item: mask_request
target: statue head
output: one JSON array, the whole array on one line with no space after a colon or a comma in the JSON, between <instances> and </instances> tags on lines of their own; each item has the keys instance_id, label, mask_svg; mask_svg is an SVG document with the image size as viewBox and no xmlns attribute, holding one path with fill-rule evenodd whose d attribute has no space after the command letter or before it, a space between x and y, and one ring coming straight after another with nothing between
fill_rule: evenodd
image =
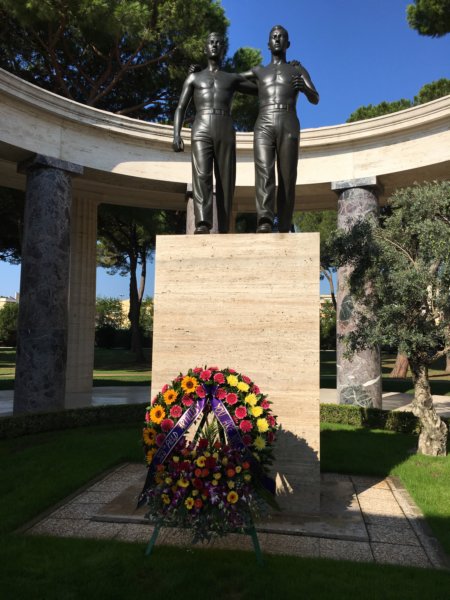
<instances>
[{"instance_id":1,"label":"statue head","mask_svg":"<svg viewBox=\"0 0 450 600\"><path fill-rule=\"evenodd\" d=\"M205 43L205 53L208 58L216 58L221 61L226 53L228 46L228 41L226 37L222 34L215 32L211 32L207 37Z\"/></svg>"},{"instance_id":2,"label":"statue head","mask_svg":"<svg viewBox=\"0 0 450 600\"><path fill-rule=\"evenodd\" d=\"M284 27L280 25L275 25L270 31L269 36L269 40L268 47L272 54L285 53L288 48L289 48L290 44L288 31Z\"/></svg>"}]
</instances>

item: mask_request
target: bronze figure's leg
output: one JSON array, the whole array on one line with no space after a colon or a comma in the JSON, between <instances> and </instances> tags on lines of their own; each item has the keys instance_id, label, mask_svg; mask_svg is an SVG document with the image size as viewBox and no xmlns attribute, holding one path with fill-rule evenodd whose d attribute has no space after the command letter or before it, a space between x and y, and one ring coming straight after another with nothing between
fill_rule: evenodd
<instances>
[{"instance_id":1,"label":"bronze figure's leg","mask_svg":"<svg viewBox=\"0 0 450 600\"><path fill-rule=\"evenodd\" d=\"M217 118L217 129L215 132L215 158L214 165L218 222L219 233L229 233L233 198L235 186L236 164L235 139L235 132L232 123L231 117L221 116Z\"/></svg>"},{"instance_id":2,"label":"bronze figure's leg","mask_svg":"<svg viewBox=\"0 0 450 600\"><path fill-rule=\"evenodd\" d=\"M278 179L277 210L279 229L281 233L290 231L295 202L295 190L297 175L297 170L299 146L299 122L296 116L293 112L279 114L279 136L277 142L277 165Z\"/></svg>"},{"instance_id":3,"label":"bronze figure's leg","mask_svg":"<svg viewBox=\"0 0 450 600\"><path fill-rule=\"evenodd\" d=\"M195 139L194 134L192 137L192 169L193 191L193 199L196 229L194 233L208 233L212 227L213 219L213 144L211 139L206 139L203 135L201 139Z\"/></svg>"},{"instance_id":4,"label":"bronze figure's leg","mask_svg":"<svg viewBox=\"0 0 450 600\"><path fill-rule=\"evenodd\" d=\"M260 115L255 126L254 141L255 181L257 221L258 227L256 232L271 232L274 218L275 200L275 164L276 152L275 139L271 125L272 118L268 115Z\"/></svg>"}]
</instances>

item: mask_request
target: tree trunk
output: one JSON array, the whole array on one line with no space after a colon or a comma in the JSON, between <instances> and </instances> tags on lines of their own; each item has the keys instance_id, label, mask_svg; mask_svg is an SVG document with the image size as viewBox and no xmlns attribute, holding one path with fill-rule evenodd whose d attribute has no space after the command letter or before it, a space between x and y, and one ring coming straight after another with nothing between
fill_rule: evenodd
<instances>
[{"instance_id":1,"label":"tree trunk","mask_svg":"<svg viewBox=\"0 0 450 600\"><path fill-rule=\"evenodd\" d=\"M446 456L447 437L448 429L446 425L437 414L434 407L428 379L428 368L424 365L420 364L416 364L411 361L410 364L413 378L414 388L413 413L420 419L421 429L418 442L418 453L433 456Z\"/></svg>"},{"instance_id":2,"label":"tree trunk","mask_svg":"<svg viewBox=\"0 0 450 600\"><path fill-rule=\"evenodd\" d=\"M398 352L395 364L390 374L390 378L406 378L409 366L409 362L406 355Z\"/></svg>"},{"instance_id":3,"label":"tree trunk","mask_svg":"<svg viewBox=\"0 0 450 600\"><path fill-rule=\"evenodd\" d=\"M137 283L137 278L136 274L137 266L137 261L135 257L130 257L130 301L129 318L131 326L131 351L135 353L137 362L145 362L142 346L141 334L139 326L140 316L140 304Z\"/></svg>"},{"instance_id":4,"label":"tree trunk","mask_svg":"<svg viewBox=\"0 0 450 600\"><path fill-rule=\"evenodd\" d=\"M448 352L446 356L446 362L445 373L450 373L450 352Z\"/></svg>"},{"instance_id":5,"label":"tree trunk","mask_svg":"<svg viewBox=\"0 0 450 600\"><path fill-rule=\"evenodd\" d=\"M337 304L333 280L332 275L330 272L323 268L321 268L321 271L324 276L327 280L329 284L330 290L331 299L335 310L337 310Z\"/></svg>"}]
</instances>

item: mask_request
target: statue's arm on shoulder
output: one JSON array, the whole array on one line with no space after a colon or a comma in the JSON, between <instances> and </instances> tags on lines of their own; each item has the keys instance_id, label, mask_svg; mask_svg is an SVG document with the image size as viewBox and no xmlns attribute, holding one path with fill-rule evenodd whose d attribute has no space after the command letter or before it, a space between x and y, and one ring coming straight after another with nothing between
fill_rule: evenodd
<instances>
[{"instance_id":1,"label":"statue's arm on shoulder","mask_svg":"<svg viewBox=\"0 0 450 600\"><path fill-rule=\"evenodd\" d=\"M181 130L187 108L193 96L195 80L195 73L191 73L185 80L177 107L175 111L174 120L174 130L172 147L175 152L180 152L184 151L184 143L181 137Z\"/></svg>"}]
</instances>

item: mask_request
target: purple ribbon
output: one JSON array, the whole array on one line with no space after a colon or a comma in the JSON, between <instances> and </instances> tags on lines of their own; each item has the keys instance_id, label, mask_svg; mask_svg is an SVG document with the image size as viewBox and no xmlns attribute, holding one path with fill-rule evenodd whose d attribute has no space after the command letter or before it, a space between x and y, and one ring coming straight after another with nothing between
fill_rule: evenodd
<instances>
[{"instance_id":1,"label":"purple ribbon","mask_svg":"<svg viewBox=\"0 0 450 600\"><path fill-rule=\"evenodd\" d=\"M162 464L185 435L186 431L204 410L209 400L212 409L214 413L224 430L231 446L243 451L262 483L271 493L275 493L275 482L270 478L266 476L261 467L242 440L240 433L235 424L229 412L220 399L216 397L218 386L201 384L206 394L205 398L201 398L186 411L167 435L162 445L158 450L148 468L148 472L144 486L138 501L138 508L145 503L145 495L152 482L157 465Z\"/></svg>"}]
</instances>

